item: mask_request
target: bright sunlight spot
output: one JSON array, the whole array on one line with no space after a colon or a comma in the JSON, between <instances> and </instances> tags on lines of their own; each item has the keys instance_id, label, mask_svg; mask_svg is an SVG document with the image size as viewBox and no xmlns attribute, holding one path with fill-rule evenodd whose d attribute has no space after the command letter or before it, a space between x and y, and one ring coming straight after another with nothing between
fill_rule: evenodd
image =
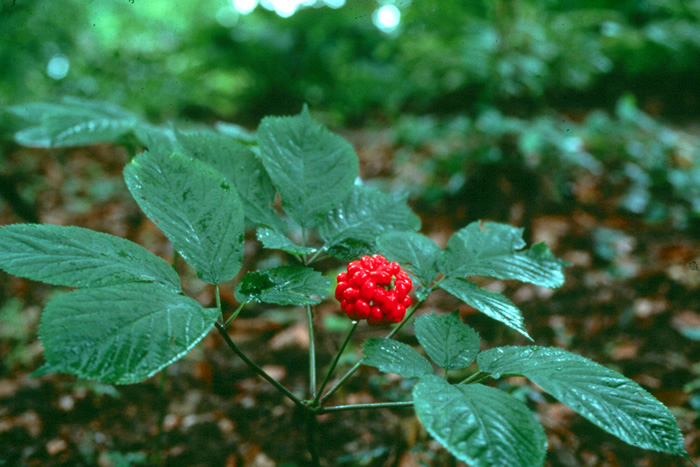
<instances>
[{"instance_id":1,"label":"bright sunlight spot","mask_svg":"<svg viewBox=\"0 0 700 467\"><path fill-rule=\"evenodd\" d=\"M316 0L261 0L261 5L268 10L273 10L280 16L284 18L290 17L298 10L300 6L311 6L315 4Z\"/></svg>"},{"instance_id":2,"label":"bright sunlight spot","mask_svg":"<svg viewBox=\"0 0 700 467\"><path fill-rule=\"evenodd\" d=\"M245 15L251 13L255 9L258 4L258 0L233 0L233 8L241 14Z\"/></svg>"},{"instance_id":3,"label":"bright sunlight spot","mask_svg":"<svg viewBox=\"0 0 700 467\"><path fill-rule=\"evenodd\" d=\"M65 55L61 54L55 54L49 61L47 67L47 73L49 77L55 80L59 80L65 78L69 70L70 66L69 59Z\"/></svg>"},{"instance_id":4,"label":"bright sunlight spot","mask_svg":"<svg viewBox=\"0 0 700 467\"><path fill-rule=\"evenodd\" d=\"M269 11L273 11L281 17L286 18L291 16L302 7L320 6L318 0L233 0L233 8L239 13L244 15L253 11L258 4ZM345 6L346 0L323 0L322 4L335 9Z\"/></svg>"},{"instance_id":5,"label":"bright sunlight spot","mask_svg":"<svg viewBox=\"0 0 700 467\"><path fill-rule=\"evenodd\" d=\"M400 23L400 18L401 14L398 8L394 5L384 5L373 12L372 19L377 28L386 33L394 31Z\"/></svg>"},{"instance_id":6,"label":"bright sunlight spot","mask_svg":"<svg viewBox=\"0 0 700 467\"><path fill-rule=\"evenodd\" d=\"M216 12L216 19L219 24L224 27L230 28L236 25L238 18L239 13L235 9L230 6L223 6Z\"/></svg>"},{"instance_id":7,"label":"bright sunlight spot","mask_svg":"<svg viewBox=\"0 0 700 467\"><path fill-rule=\"evenodd\" d=\"M331 8L336 9L340 8L345 5L346 1L344 0L324 0L324 2L327 6Z\"/></svg>"},{"instance_id":8,"label":"bright sunlight spot","mask_svg":"<svg viewBox=\"0 0 700 467\"><path fill-rule=\"evenodd\" d=\"M280 16L284 18L292 16L295 12L300 2L293 0L273 0L273 4L275 12Z\"/></svg>"}]
</instances>

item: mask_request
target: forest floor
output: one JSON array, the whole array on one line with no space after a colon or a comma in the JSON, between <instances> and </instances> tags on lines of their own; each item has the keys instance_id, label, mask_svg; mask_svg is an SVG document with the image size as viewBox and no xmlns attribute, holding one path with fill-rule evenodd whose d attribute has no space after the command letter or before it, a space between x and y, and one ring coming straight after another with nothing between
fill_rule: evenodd
<instances>
[{"instance_id":1,"label":"forest floor","mask_svg":"<svg viewBox=\"0 0 700 467\"><path fill-rule=\"evenodd\" d=\"M166 465L303 466L309 463L301 412L233 354L214 330L182 359L143 383L120 387L76 379L69 375L28 376L43 363L37 329L42 307L61 289L0 273L0 465L137 465L160 462ZM479 202L479 218L524 226L531 242L545 240L554 254L570 263L563 288L554 291L513 281L480 281L488 288L502 292L522 309L528 331L537 345L561 347L594 360L637 381L673 411L684 435L687 452L700 464L700 246L691 233L665 224L651 225L618 210L595 180L574 180L579 195L567 212L549 209L546 204L530 206L508 192L509 180L503 179L501 198L458 199L438 210L417 210L423 221L423 231L443 247L452 232L475 218L471 203ZM35 208L40 222L85 227L131 239L170 261L171 246L154 225L143 216L125 188L121 173L128 157L120 147L104 146L51 151L19 149L3 161ZM321 455L324 465L461 465L424 432L410 408L346 412L321 416ZM500 386L521 398L536 412L548 438L547 466L658 466L689 465L682 459L626 445L521 379L511 377ZM236 321L229 334L253 360L298 395L308 391L308 341L304 314L297 309L250 307ZM332 399L332 405L409 399L411 382L364 367ZM418 313L459 311L463 320L481 334L483 347L528 344L523 337L445 294L434 293ZM345 134L358 150L363 178L400 184L409 166L398 169L392 164L393 147L381 133ZM317 367L325 369L342 339L347 324L339 317L337 303L330 299L315 309ZM214 301L212 288L197 280L193 270L179 262L185 292L209 307ZM360 325L342 362L342 370L355 363L364 337L385 335L383 330ZM247 237L244 270L270 258L251 234ZM0 225L23 222L6 203L0 203ZM221 290L224 307L229 312L237 306L231 284ZM397 337L410 344L416 343L409 325Z\"/></svg>"}]
</instances>

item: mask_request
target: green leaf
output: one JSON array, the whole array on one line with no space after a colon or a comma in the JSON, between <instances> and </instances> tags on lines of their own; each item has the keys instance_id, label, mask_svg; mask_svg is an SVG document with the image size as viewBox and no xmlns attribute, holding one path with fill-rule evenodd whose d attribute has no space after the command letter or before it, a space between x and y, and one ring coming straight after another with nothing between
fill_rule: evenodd
<instances>
[{"instance_id":1,"label":"green leaf","mask_svg":"<svg viewBox=\"0 0 700 467\"><path fill-rule=\"evenodd\" d=\"M423 285L428 286L435 279L438 274L437 263L441 251L437 245L429 238L419 233L407 231L403 232L390 231L378 238L377 243L379 250L388 260L397 262L406 267L421 281Z\"/></svg>"},{"instance_id":2,"label":"green leaf","mask_svg":"<svg viewBox=\"0 0 700 467\"><path fill-rule=\"evenodd\" d=\"M214 284L225 282L233 278L239 270L242 262L244 234L243 209L237 192L225 177L205 163L176 154L170 156L160 153L143 152L135 158L124 170L126 183L134 198L148 217L154 221L170 240L183 258L195 269L202 280Z\"/></svg>"},{"instance_id":3,"label":"green leaf","mask_svg":"<svg viewBox=\"0 0 700 467\"><path fill-rule=\"evenodd\" d=\"M179 148L174 132L172 129L155 126L148 124L141 124L133 130L136 137L146 148L149 152L156 153L162 153L169 154L174 152L178 152Z\"/></svg>"},{"instance_id":4,"label":"green leaf","mask_svg":"<svg viewBox=\"0 0 700 467\"><path fill-rule=\"evenodd\" d=\"M416 319L414 326L416 336L430 358L438 365L448 370L466 368L473 362L479 351L479 334L461 321L457 312L452 313L439 315L435 314L424 315Z\"/></svg>"},{"instance_id":5,"label":"green leaf","mask_svg":"<svg viewBox=\"0 0 700 467\"><path fill-rule=\"evenodd\" d=\"M375 251L375 244L364 241L350 238L346 238L326 247L328 254L343 261L351 261L366 255L372 255Z\"/></svg>"},{"instance_id":6,"label":"green leaf","mask_svg":"<svg viewBox=\"0 0 700 467\"><path fill-rule=\"evenodd\" d=\"M136 129L136 135L147 147L150 152L169 154L176 152L205 162L220 172L235 186L243 205L246 219L251 223L269 226L277 230L284 230L285 226L273 208L276 191L260 160L251 149L230 138L208 130L174 130L144 125Z\"/></svg>"},{"instance_id":7,"label":"green leaf","mask_svg":"<svg viewBox=\"0 0 700 467\"><path fill-rule=\"evenodd\" d=\"M363 345L363 352L365 356L362 360L362 364L375 367L384 372L396 373L405 378L418 378L428 375L433 375L434 371L431 363L410 346L392 339L384 338L367 338Z\"/></svg>"},{"instance_id":8,"label":"green leaf","mask_svg":"<svg viewBox=\"0 0 700 467\"><path fill-rule=\"evenodd\" d=\"M569 264L553 256L544 243L535 244L530 250L518 251L525 246L522 236L523 229L503 224L488 222L483 223L486 230L482 230L480 222L477 221L458 231L451 237L439 261L439 268L446 276L465 277L476 275L506 279L516 279L542 286L553 288L560 287L564 281L562 267Z\"/></svg>"},{"instance_id":9,"label":"green leaf","mask_svg":"<svg viewBox=\"0 0 700 467\"><path fill-rule=\"evenodd\" d=\"M259 228L256 234L259 241L263 243L263 248L274 249L278 249L294 255L304 255L313 253L317 250L314 248L301 246L294 243L286 236L269 228Z\"/></svg>"},{"instance_id":10,"label":"green leaf","mask_svg":"<svg viewBox=\"0 0 700 467\"><path fill-rule=\"evenodd\" d=\"M47 363L33 374L37 376L53 372L72 373L82 378L95 379L107 383L128 384L142 381L181 357L207 334L219 315L218 309L205 309L191 298L176 294L156 284L132 283L93 288L79 289L62 295L48 303L41 317L39 334L45 350L44 357Z\"/></svg>"},{"instance_id":11,"label":"green leaf","mask_svg":"<svg viewBox=\"0 0 700 467\"><path fill-rule=\"evenodd\" d=\"M53 113L62 108L61 104L46 102L31 102L27 103L5 107L4 109L21 120L26 123L39 124L46 115Z\"/></svg>"},{"instance_id":12,"label":"green leaf","mask_svg":"<svg viewBox=\"0 0 700 467\"><path fill-rule=\"evenodd\" d=\"M133 129L140 120L135 115L113 104L67 97L59 103L49 103L41 102L19 105L7 108L10 112L27 121L31 126L15 134L16 141L20 144L32 147L64 147L94 144L100 142L114 142Z\"/></svg>"},{"instance_id":13,"label":"green leaf","mask_svg":"<svg viewBox=\"0 0 700 467\"><path fill-rule=\"evenodd\" d=\"M278 231L284 231L287 227L273 207L276 194L276 190L260 159L249 149L240 153L233 176L233 181L243 201L246 215L250 222L272 228Z\"/></svg>"},{"instance_id":14,"label":"green leaf","mask_svg":"<svg viewBox=\"0 0 700 467\"><path fill-rule=\"evenodd\" d=\"M294 222L303 227L310 227L317 224L320 217L340 203L347 195L358 173L358 160L353 148L345 139L332 133L312 118L305 106L300 115L289 117L268 117L263 119L257 134L262 161L281 197L283 209Z\"/></svg>"},{"instance_id":15,"label":"green leaf","mask_svg":"<svg viewBox=\"0 0 700 467\"><path fill-rule=\"evenodd\" d=\"M75 287L90 287L137 282L153 282L160 283L174 292L180 292L180 283L178 275L167 263L138 245L125 239L79 227L67 226L25 224L15 224L0 228L0 268L11 274L56 285Z\"/></svg>"},{"instance_id":16,"label":"green leaf","mask_svg":"<svg viewBox=\"0 0 700 467\"><path fill-rule=\"evenodd\" d=\"M14 135L14 139L17 144L27 147L42 148L52 148L52 138L48 130L42 127L30 127L17 131Z\"/></svg>"},{"instance_id":17,"label":"green leaf","mask_svg":"<svg viewBox=\"0 0 700 467\"><path fill-rule=\"evenodd\" d=\"M215 129L220 133L226 136L245 144L256 144L256 134L242 126L230 123L218 121L215 125Z\"/></svg>"},{"instance_id":18,"label":"green leaf","mask_svg":"<svg viewBox=\"0 0 700 467\"><path fill-rule=\"evenodd\" d=\"M236 299L241 303L253 301L283 305L308 305L320 303L329 292L332 281L317 271L301 266L295 265L291 266L284 266L258 271L249 272L242 279L235 292Z\"/></svg>"},{"instance_id":19,"label":"green leaf","mask_svg":"<svg viewBox=\"0 0 700 467\"><path fill-rule=\"evenodd\" d=\"M432 291L432 289L424 286L420 286L416 288L415 293L416 298L420 301L425 301Z\"/></svg>"},{"instance_id":20,"label":"green leaf","mask_svg":"<svg viewBox=\"0 0 700 467\"><path fill-rule=\"evenodd\" d=\"M533 346L492 348L479 354L477 360L480 370L490 372L495 379L505 375L521 375L527 377L547 392L595 424L626 442L641 448L681 455L685 454L682 435L673 415L666 407L635 382L614 371L583 357L558 348Z\"/></svg>"},{"instance_id":21,"label":"green leaf","mask_svg":"<svg viewBox=\"0 0 700 467\"><path fill-rule=\"evenodd\" d=\"M207 163L218 170L227 177L230 181L235 182L238 165L238 159L253 155L251 150L232 139L208 129L192 130L183 130L175 129L174 134L177 142L176 151L189 157L197 159ZM274 197L274 190L272 196Z\"/></svg>"},{"instance_id":22,"label":"green leaf","mask_svg":"<svg viewBox=\"0 0 700 467\"><path fill-rule=\"evenodd\" d=\"M397 231L416 230L420 228L420 220L406 204L405 200L392 197L374 188L356 185L348 196L341 204L331 211L319 226L319 233L326 242L329 249L337 245L347 243L348 238L356 242L362 242L371 246L375 244L376 238L386 231Z\"/></svg>"},{"instance_id":23,"label":"green leaf","mask_svg":"<svg viewBox=\"0 0 700 467\"><path fill-rule=\"evenodd\" d=\"M251 223L266 225L280 231L286 227L272 207L275 199L276 190L260 159L256 156L252 150L231 138L214 132L210 130L198 130L182 131L176 130L175 135L177 139L179 151L188 156L204 161L221 172L230 181L235 185L243 203L246 217Z\"/></svg>"},{"instance_id":24,"label":"green leaf","mask_svg":"<svg viewBox=\"0 0 700 467\"><path fill-rule=\"evenodd\" d=\"M527 331L524 325L524 319L519 309L508 299L500 293L489 291L476 285L472 282L464 279L447 277L439 283L439 287L445 290L456 297L490 317L503 323L532 340Z\"/></svg>"},{"instance_id":25,"label":"green leaf","mask_svg":"<svg viewBox=\"0 0 700 467\"><path fill-rule=\"evenodd\" d=\"M474 467L489 466L516 466L531 467L543 465L546 452L546 437L543 429L531 412L523 403L504 392L481 384L451 385L437 376L426 376L420 380L413 390L414 405L417 416L428 432L456 457Z\"/></svg>"}]
</instances>

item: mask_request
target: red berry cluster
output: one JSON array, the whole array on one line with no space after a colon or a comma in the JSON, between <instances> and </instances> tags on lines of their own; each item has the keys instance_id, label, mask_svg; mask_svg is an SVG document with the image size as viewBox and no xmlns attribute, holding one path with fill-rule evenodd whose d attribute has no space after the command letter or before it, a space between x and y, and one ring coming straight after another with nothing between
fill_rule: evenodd
<instances>
[{"instance_id":1,"label":"red berry cluster","mask_svg":"<svg viewBox=\"0 0 700 467\"><path fill-rule=\"evenodd\" d=\"M341 303L341 308L351 320L367 319L369 324L376 325L396 323L401 321L412 301L408 294L412 287L412 281L408 275L402 271L396 262L388 262L381 254L372 256L364 256L359 260L353 261L348 264L347 271L340 273L337 277L338 284L335 291L335 296Z\"/></svg>"}]
</instances>

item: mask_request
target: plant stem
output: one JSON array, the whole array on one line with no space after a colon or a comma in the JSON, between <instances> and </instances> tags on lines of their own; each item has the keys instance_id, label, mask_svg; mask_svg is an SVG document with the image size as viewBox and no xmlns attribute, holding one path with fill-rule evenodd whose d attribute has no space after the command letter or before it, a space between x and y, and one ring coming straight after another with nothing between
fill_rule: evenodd
<instances>
[{"instance_id":1,"label":"plant stem","mask_svg":"<svg viewBox=\"0 0 700 467\"><path fill-rule=\"evenodd\" d=\"M325 394L320 399L320 404L323 405L328 399L352 374L359 369L362 364L362 360L360 360ZM392 330L385 338L390 338L396 334L401 328L413 315L417 309L424 301L423 299L415 304L400 323L395 327Z\"/></svg>"},{"instance_id":2,"label":"plant stem","mask_svg":"<svg viewBox=\"0 0 700 467\"><path fill-rule=\"evenodd\" d=\"M388 402L376 403L358 404L335 406L324 408L319 409L316 413L321 414L331 412L336 412L349 410L370 409L383 408L406 407L410 407L414 405L414 401L403 401L399 402Z\"/></svg>"},{"instance_id":3,"label":"plant stem","mask_svg":"<svg viewBox=\"0 0 700 467\"><path fill-rule=\"evenodd\" d=\"M306 263L307 265L313 263L322 252L325 251L325 248L319 248L311 257Z\"/></svg>"},{"instance_id":4,"label":"plant stem","mask_svg":"<svg viewBox=\"0 0 700 467\"><path fill-rule=\"evenodd\" d=\"M306 421L307 448L311 456L311 465L314 467L320 466L320 462L317 439L318 424L315 411L314 413L307 404L302 403L302 407L305 409ZM310 305L305 306L306 311L309 346L309 393L311 398L317 400L316 379L316 363L315 346L312 309ZM306 229L302 226L302 246L306 247L307 243L306 234ZM302 255L300 259L304 266L308 266L306 255Z\"/></svg>"},{"instance_id":5,"label":"plant stem","mask_svg":"<svg viewBox=\"0 0 700 467\"><path fill-rule=\"evenodd\" d=\"M316 398L317 391L316 390L316 367L315 344L314 340L313 317L310 305L306 305L307 326L309 342L309 392L312 398ZM305 227L301 227L302 242L302 246L306 247L307 242L306 235L306 231ZM305 254L302 258L302 265L308 266Z\"/></svg>"},{"instance_id":6,"label":"plant stem","mask_svg":"<svg viewBox=\"0 0 700 467\"><path fill-rule=\"evenodd\" d=\"M220 312L222 322L224 321L223 308L222 310L221 302L219 286L217 283L215 286L215 291L216 305L218 309Z\"/></svg>"},{"instance_id":7,"label":"plant stem","mask_svg":"<svg viewBox=\"0 0 700 467\"><path fill-rule=\"evenodd\" d=\"M316 366L315 345L314 340L313 317L310 305L306 305L307 325L308 329L309 347L309 389L311 398L316 399L317 395L316 386Z\"/></svg>"},{"instance_id":8,"label":"plant stem","mask_svg":"<svg viewBox=\"0 0 700 467\"><path fill-rule=\"evenodd\" d=\"M164 448L164 421L167 409L167 402L165 396L166 370L165 368L160 371L160 379L158 388L159 398L158 423L158 432L156 440L156 444L155 463L158 465L165 465Z\"/></svg>"},{"instance_id":9,"label":"plant stem","mask_svg":"<svg viewBox=\"0 0 700 467\"><path fill-rule=\"evenodd\" d=\"M239 306L234 312L226 321L223 325L227 329L230 325L236 318L246 304L248 302L244 302L239 305Z\"/></svg>"},{"instance_id":10,"label":"plant stem","mask_svg":"<svg viewBox=\"0 0 700 467\"><path fill-rule=\"evenodd\" d=\"M476 383L482 381L486 379L490 376L490 373L486 372L478 371L477 372L466 378L459 383L457 384L467 384Z\"/></svg>"},{"instance_id":11,"label":"plant stem","mask_svg":"<svg viewBox=\"0 0 700 467\"><path fill-rule=\"evenodd\" d=\"M307 447L312 459L312 466L316 467L320 466L320 461L318 449L317 435L318 429L318 424L315 412L308 411L306 415L307 417L306 424L307 432L306 430L307 438Z\"/></svg>"},{"instance_id":12,"label":"plant stem","mask_svg":"<svg viewBox=\"0 0 700 467\"><path fill-rule=\"evenodd\" d=\"M328 370L327 371L323 381L313 402L312 401L312 406L317 405L319 401L319 397L322 393L325 387L333 373L341 356L345 349L352 335L359 323L359 321L354 321L352 327L348 332L344 340L336 354Z\"/></svg>"},{"instance_id":13,"label":"plant stem","mask_svg":"<svg viewBox=\"0 0 700 467\"><path fill-rule=\"evenodd\" d=\"M308 410L307 406L296 396L280 383L268 374L247 356L231 339L226 329L222 324L217 322L215 325L218 331L222 336L229 347L250 367L257 373L275 387L299 407Z\"/></svg>"},{"instance_id":14,"label":"plant stem","mask_svg":"<svg viewBox=\"0 0 700 467\"><path fill-rule=\"evenodd\" d=\"M320 400L320 404L323 405L328 398L343 385L345 381L356 372L362 364L362 360L360 360L334 385L326 394L322 396Z\"/></svg>"}]
</instances>

